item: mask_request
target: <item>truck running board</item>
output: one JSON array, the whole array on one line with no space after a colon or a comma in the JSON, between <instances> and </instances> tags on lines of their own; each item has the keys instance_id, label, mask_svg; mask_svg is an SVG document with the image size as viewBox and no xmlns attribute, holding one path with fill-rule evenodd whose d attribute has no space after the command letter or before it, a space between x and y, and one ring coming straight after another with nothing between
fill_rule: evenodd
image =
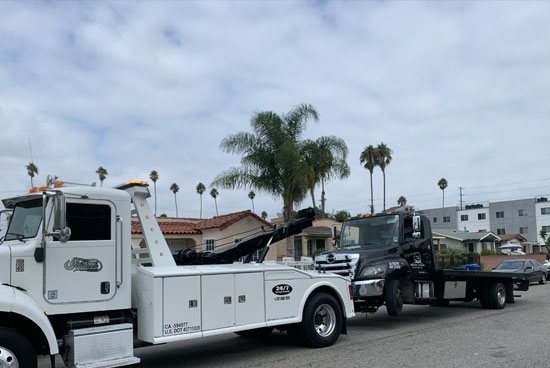
<instances>
[{"instance_id":1,"label":"truck running board","mask_svg":"<svg viewBox=\"0 0 550 368\"><path fill-rule=\"evenodd\" d=\"M65 352L64 356L65 364L71 368L105 368L125 366L139 363L140 359L133 356L133 327L131 323L120 324L71 330L65 337Z\"/></svg>"}]
</instances>

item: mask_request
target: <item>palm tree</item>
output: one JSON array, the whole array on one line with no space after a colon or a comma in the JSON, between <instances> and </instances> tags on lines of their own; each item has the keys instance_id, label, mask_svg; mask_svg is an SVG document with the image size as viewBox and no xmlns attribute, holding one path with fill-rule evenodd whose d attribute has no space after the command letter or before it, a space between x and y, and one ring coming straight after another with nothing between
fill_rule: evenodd
<instances>
[{"instance_id":1,"label":"palm tree","mask_svg":"<svg viewBox=\"0 0 550 368\"><path fill-rule=\"evenodd\" d=\"M360 162L370 173L370 178L371 200L371 214L375 213L374 212L373 197L373 183L372 179L373 171L377 163L377 152L375 146L370 145L365 147L360 156Z\"/></svg>"},{"instance_id":2,"label":"palm tree","mask_svg":"<svg viewBox=\"0 0 550 368\"><path fill-rule=\"evenodd\" d=\"M342 179L349 177L350 173L350 169L346 161L348 150L344 140L334 136L323 136L314 141L310 140L304 141L302 145L302 153L312 172L310 186L309 190L312 198L313 206L316 207L314 195L314 188L320 183L322 188L321 199L321 209L323 214L326 214L325 209L326 198L325 197L325 183L331 179L335 178Z\"/></svg>"},{"instance_id":3,"label":"palm tree","mask_svg":"<svg viewBox=\"0 0 550 368\"><path fill-rule=\"evenodd\" d=\"M377 153L376 156L377 166L379 166L383 174L383 185L384 189L383 192L383 210L385 211L386 190L385 169L390 163L392 159L392 151L387 145L382 142L376 148Z\"/></svg>"},{"instance_id":4,"label":"palm tree","mask_svg":"<svg viewBox=\"0 0 550 368\"><path fill-rule=\"evenodd\" d=\"M177 218L178 216L178 212L177 201L176 194L179 190L179 186L175 183L174 183L170 186L170 190L173 192L175 200L176 216Z\"/></svg>"},{"instance_id":5,"label":"palm tree","mask_svg":"<svg viewBox=\"0 0 550 368\"><path fill-rule=\"evenodd\" d=\"M157 199L156 182L158 181L159 177L158 173L156 170L152 170L149 177L150 179L154 184L155 203L155 210L154 212L156 218L157 210Z\"/></svg>"},{"instance_id":6,"label":"palm tree","mask_svg":"<svg viewBox=\"0 0 550 368\"><path fill-rule=\"evenodd\" d=\"M96 175L97 173L100 181L100 185L102 188L102 184L108 174L107 170L101 166L96 170Z\"/></svg>"},{"instance_id":7,"label":"palm tree","mask_svg":"<svg viewBox=\"0 0 550 368\"><path fill-rule=\"evenodd\" d=\"M210 190L210 195L214 198L215 202L216 212L217 217L218 215L217 198L217 197L219 194L216 188L212 188L211 192Z\"/></svg>"},{"instance_id":8,"label":"palm tree","mask_svg":"<svg viewBox=\"0 0 550 368\"><path fill-rule=\"evenodd\" d=\"M200 181L196 187L196 191L200 196L200 219L202 219L202 195L206 189L205 185L201 182Z\"/></svg>"},{"instance_id":9,"label":"palm tree","mask_svg":"<svg viewBox=\"0 0 550 368\"><path fill-rule=\"evenodd\" d=\"M546 244L546 241L548 237L548 233L547 232L544 228L540 230L539 234L542 239L543 239L543 243Z\"/></svg>"},{"instance_id":10,"label":"palm tree","mask_svg":"<svg viewBox=\"0 0 550 368\"><path fill-rule=\"evenodd\" d=\"M280 115L270 111L255 113L251 120L252 133L240 132L226 137L221 143L221 147L225 152L241 154L241 167L235 167L223 172L214 179L212 185L230 189L247 187L270 194L283 199L283 216L286 222L294 216L294 203L300 203L307 194L311 177L309 167L302 157L300 150L300 138L309 120L318 121L318 113L312 105L302 104L293 108L287 113ZM294 245L290 236L286 241L286 256L292 257L294 253Z\"/></svg>"},{"instance_id":11,"label":"palm tree","mask_svg":"<svg viewBox=\"0 0 550 368\"><path fill-rule=\"evenodd\" d=\"M402 196L400 196L397 201L398 206L402 207L406 205L407 204L407 200L406 197Z\"/></svg>"},{"instance_id":12,"label":"palm tree","mask_svg":"<svg viewBox=\"0 0 550 368\"><path fill-rule=\"evenodd\" d=\"M443 196L443 206L442 206L444 209L444 190L448 187L448 183L446 179L445 178L441 178L438 182L438 185L441 190L442 190Z\"/></svg>"},{"instance_id":13,"label":"palm tree","mask_svg":"<svg viewBox=\"0 0 550 368\"><path fill-rule=\"evenodd\" d=\"M266 211L262 211L261 215L262 219L266 220L267 216L268 218L268 213Z\"/></svg>"},{"instance_id":14,"label":"palm tree","mask_svg":"<svg viewBox=\"0 0 550 368\"><path fill-rule=\"evenodd\" d=\"M27 172L30 177L31 181L31 188L34 188L33 181L33 176L34 178L35 174L38 174L38 169L36 165L32 162L30 162L26 167Z\"/></svg>"},{"instance_id":15,"label":"palm tree","mask_svg":"<svg viewBox=\"0 0 550 368\"><path fill-rule=\"evenodd\" d=\"M255 212L254 203L255 194L254 191L250 191L248 194L248 196L252 203L252 212Z\"/></svg>"}]
</instances>

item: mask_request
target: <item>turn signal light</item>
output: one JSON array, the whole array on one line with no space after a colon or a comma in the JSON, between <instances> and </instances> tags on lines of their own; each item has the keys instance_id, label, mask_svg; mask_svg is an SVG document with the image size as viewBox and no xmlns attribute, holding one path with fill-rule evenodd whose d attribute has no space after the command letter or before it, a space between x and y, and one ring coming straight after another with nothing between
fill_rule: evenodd
<instances>
[{"instance_id":1,"label":"turn signal light","mask_svg":"<svg viewBox=\"0 0 550 368\"><path fill-rule=\"evenodd\" d=\"M31 188L29 191L29 193L33 193L38 191L38 188Z\"/></svg>"}]
</instances>

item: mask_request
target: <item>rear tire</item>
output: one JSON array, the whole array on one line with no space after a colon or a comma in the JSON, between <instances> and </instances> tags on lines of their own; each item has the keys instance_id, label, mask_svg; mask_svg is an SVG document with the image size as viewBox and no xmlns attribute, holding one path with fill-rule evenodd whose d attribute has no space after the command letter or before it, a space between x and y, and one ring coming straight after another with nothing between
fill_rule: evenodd
<instances>
[{"instance_id":1,"label":"rear tire","mask_svg":"<svg viewBox=\"0 0 550 368\"><path fill-rule=\"evenodd\" d=\"M302 322L294 326L288 330L291 340L298 341L308 346L316 348L326 347L334 344L338 338L342 329L343 319L343 315L342 308L339 301L333 296L327 293L322 292L310 296L304 308Z\"/></svg>"},{"instance_id":2,"label":"rear tire","mask_svg":"<svg viewBox=\"0 0 550 368\"><path fill-rule=\"evenodd\" d=\"M386 291L385 302L388 314L391 316L398 316L402 313L403 303L403 295L401 287L401 282L398 280L389 279L391 280L387 280L386 287Z\"/></svg>"},{"instance_id":3,"label":"rear tire","mask_svg":"<svg viewBox=\"0 0 550 368\"><path fill-rule=\"evenodd\" d=\"M506 288L502 283L496 282L489 285L487 298L488 296L489 307L493 309L503 309L506 304Z\"/></svg>"},{"instance_id":4,"label":"rear tire","mask_svg":"<svg viewBox=\"0 0 550 368\"><path fill-rule=\"evenodd\" d=\"M31 343L21 334L15 330L0 327L0 366L27 368L37 368L37 359L35 351Z\"/></svg>"},{"instance_id":5,"label":"rear tire","mask_svg":"<svg viewBox=\"0 0 550 368\"><path fill-rule=\"evenodd\" d=\"M541 281L540 279L539 284L543 285L546 284L547 280L547 278L545 274L544 273L541 277Z\"/></svg>"}]
</instances>

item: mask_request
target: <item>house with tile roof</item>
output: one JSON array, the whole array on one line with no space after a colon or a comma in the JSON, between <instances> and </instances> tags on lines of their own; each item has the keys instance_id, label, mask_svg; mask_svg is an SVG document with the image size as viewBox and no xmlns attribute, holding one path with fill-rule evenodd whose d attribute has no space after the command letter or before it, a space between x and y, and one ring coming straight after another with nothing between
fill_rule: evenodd
<instances>
[{"instance_id":1,"label":"house with tile roof","mask_svg":"<svg viewBox=\"0 0 550 368\"><path fill-rule=\"evenodd\" d=\"M232 244L236 241L261 231L262 227L266 228L270 228L272 224L258 216L249 210L222 215L207 219L160 217L156 217L160 228L172 252L188 248L198 251L209 251L223 247ZM143 246L143 237L141 227L137 218L132 218L132 244L134 248L139 248Z\"/></svg>"}]
</instances>

